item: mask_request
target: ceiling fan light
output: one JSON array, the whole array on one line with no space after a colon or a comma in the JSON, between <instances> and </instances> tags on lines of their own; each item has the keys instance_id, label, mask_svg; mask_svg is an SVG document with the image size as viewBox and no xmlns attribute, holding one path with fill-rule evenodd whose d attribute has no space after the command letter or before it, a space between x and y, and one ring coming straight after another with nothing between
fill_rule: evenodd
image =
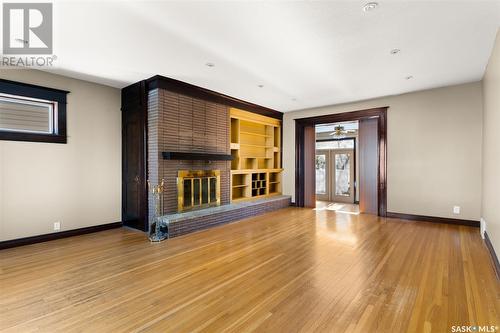
<instances>
[{"instance_id":1,"label":"ceiling fan light","mask_svg":"<svg viewBox=\"0 0 500 333\"><path fill-rule=\"evenodd\" d=\"M330 135L337 139L341 139L346 137L347 132L344 127L345 126L339 125L338 125L334 127L334 133L333 131Z\"/></svg>"},{"instance_id":2,"label":"ceiling fan light","mask_svg":"<svg viewBox=\"0 0 500 333\"><path fill-rule=\"evenodd\" d=\"M376 2L370 2L366 4L363 7L363 11L367 12L370 11L371 11L378 7L379 4Z\"/></svg>"}]
</instances>

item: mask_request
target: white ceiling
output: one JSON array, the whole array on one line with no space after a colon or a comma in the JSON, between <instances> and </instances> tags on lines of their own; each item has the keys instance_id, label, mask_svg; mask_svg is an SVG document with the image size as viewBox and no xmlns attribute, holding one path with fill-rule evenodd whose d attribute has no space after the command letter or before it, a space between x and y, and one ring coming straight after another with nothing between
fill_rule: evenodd
<instances>
[{"instance_id":1,"label":"white ceiling","mask_svg":"<svg viewBox=\"0 0 500 333\"><path fill-rule=\"evenodd\" d=\"M228 1L208 2L168 2L110 1L86 2L54 1L54 53L58 56L56 73L107 84L119 88L157 74L177 79L282 111L287 111L358 100L480 80L484 72L500 20L500 1L380 1L377 9L366 13L361 8L367 1L348 1L232 2ZM389 53L394 47L402 50L396 56ZM215 63L215 67L205 66L207 62ZM410 75L415 77L409 81L404 78Z\"/></svg>"}]
</instances>

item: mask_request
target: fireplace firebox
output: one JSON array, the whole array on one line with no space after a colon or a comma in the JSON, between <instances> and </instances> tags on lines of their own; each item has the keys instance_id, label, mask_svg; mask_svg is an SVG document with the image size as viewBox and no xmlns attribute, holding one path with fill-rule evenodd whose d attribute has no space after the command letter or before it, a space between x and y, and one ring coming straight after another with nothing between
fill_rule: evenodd
<instances>
[{"instance_id":1,"label":"fireplace firebox","mask_svg":"<svg viewBox=\"0 0 500 333\"><path fill-rule=\"evenodd\" d=\"M177 179L178 205L178 212L193 210L220 205L221 204L220 185L220 170L179 170Z\"/></svg>"}]
</instances>

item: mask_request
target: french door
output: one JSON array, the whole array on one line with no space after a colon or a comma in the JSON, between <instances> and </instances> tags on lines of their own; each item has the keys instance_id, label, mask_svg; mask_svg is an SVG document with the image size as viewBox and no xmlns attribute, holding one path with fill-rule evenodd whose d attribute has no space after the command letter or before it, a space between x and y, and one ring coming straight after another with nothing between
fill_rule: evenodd
<instances>
[{"instance_id":1,"label":"french door","mask_svg":"<svg viewBox=\"0 0 500 333\"><path fill-rule=\"evenodd\" d=\"M316 150L316 158L315 162L316 168L316 200L329 201L330 199L330 189L331 185L330 178L330 150Z\"/></svg>"},{"instance_id":2,"label":"french door","mask_svg":"<svg viewBox=\"0 0 500 333\"><path fill-rule=\"evenodd\" d=\"M316 196L318 200L348 203L354 203L354 151L351 149L332 149L328 150L316 150Z\"/></svg>"}]
</instances>

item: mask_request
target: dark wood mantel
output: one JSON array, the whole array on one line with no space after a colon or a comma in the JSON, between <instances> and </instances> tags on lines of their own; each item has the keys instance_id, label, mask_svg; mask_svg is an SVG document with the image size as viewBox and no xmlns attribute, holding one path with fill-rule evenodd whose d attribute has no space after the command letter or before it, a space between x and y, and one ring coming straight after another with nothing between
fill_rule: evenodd
<instances>
[{"instance_id":1,"label":"dark wood mantel","mask_svg":"<svg viewBox=\"0 0 500 333\"><path fill-rule=\"evenodd\" d=\"M188 160L211 161L221 161L219 160L229 161L233 159L232 155L220 154L199 153L191 152L162 152L163 159L172 160Z\"/></svg>"}]
</instances>

